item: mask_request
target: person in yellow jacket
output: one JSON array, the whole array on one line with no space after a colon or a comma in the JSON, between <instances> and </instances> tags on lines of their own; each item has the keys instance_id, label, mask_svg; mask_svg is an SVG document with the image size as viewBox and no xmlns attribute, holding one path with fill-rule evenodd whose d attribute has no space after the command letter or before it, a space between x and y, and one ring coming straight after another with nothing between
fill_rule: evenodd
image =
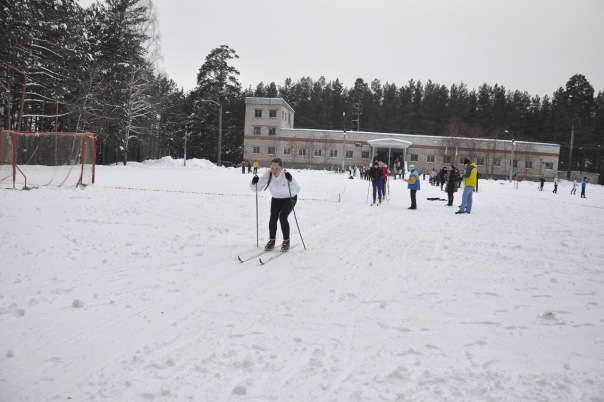
<instances>
[{"instance_id":1,"label":"person in yellow jacket","mask_svg":"<svg viewBox=\"0 0 604 402\"><path fill-rule=\"evenodd\" d=\"M475 188L477 184L477 178L478 172L476 163L471 163L469 159L465 159L464 164L465 168L462 176L464 183L464 188L462 196L462 202L459 211L456 212L456 214L471 213L472 205L472 196Z\"/></svg>"}]
</instances>

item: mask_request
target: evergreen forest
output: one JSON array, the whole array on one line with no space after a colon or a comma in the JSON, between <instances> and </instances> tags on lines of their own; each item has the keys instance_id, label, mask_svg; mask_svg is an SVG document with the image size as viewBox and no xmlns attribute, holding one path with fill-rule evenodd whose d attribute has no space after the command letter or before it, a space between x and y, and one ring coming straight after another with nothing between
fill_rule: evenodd
<instances>
[{"instance_id":1,"label":"evergreen forest","mask_svg":"<svg viewBox=\"0 0 604 402\"><path fill-rule=\"evenodd\" d=\"M0 61L1 127L6 130L76 132L90 131L97 134L97 164L109 164L160 158L165 156L182 157L186 146L187 157L237 162L242 160L245 98L250 96L283 98L294 108L296 128L308 128L433 135L438 136L498 138L561 144L559 171L576 170L599 173L601 183L604 176L604 91L596 92L586 77L578 72L543 97L485 82L478 88L469 88L462 82L448 87L430 80L423 82L412 79L404 83L357 80L348 87L338 80L328 81L323 77L302 77L295 81L289 78L282 83L259 83L254 87L242 88L233 62L239 55L227 45L219 45L207 55L197 74L197 86L186 92L168 77L158 72L157 65L161 56L160 41L152 0L105 0L83 9L76 0L0 0ZM222 129L221 155L217 155L219 125ZM570 156L571 129L574 133L574 142Z\"/></svg>"}]
</instances>

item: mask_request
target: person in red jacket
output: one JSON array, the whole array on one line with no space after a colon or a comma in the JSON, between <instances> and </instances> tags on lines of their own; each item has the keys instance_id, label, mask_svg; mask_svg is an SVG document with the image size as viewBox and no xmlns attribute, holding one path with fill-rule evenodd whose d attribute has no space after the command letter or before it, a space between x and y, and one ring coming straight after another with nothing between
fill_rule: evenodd
<instances>
[{"instance_id":1,"label":"person in red jacket","mask_svg":"<svg viewBox=\"0 0 604 402\"><path fill-rule=\"evenodd\" d=\"M386 198L387 190L387 182L389 173L388 168L383 162L380 162L380 166L383 172L383 177L382 192L383 198Z\"/></svg>"}]
</instances>

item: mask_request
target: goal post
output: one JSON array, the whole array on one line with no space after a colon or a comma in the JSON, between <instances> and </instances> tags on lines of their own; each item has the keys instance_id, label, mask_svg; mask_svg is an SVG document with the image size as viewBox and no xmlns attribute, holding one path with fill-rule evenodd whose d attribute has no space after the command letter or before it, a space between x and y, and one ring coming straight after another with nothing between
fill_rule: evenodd
<instances>
[{"instance_id":1,"label":"goal post","mask_svg":"<svg viewBox=\"0 0 604 402\"><path fill-rule=\"evenodd\" d=\"M0 183L4 184L12 182L12 188L16 188L17 184L23 183L23 188L27 189L33 186L65 187L76 187L94 184L96 163L96 134L89 132L80 133L70 132L37 132L2 130L0 134Z\"/></svg>"}]
</instances>

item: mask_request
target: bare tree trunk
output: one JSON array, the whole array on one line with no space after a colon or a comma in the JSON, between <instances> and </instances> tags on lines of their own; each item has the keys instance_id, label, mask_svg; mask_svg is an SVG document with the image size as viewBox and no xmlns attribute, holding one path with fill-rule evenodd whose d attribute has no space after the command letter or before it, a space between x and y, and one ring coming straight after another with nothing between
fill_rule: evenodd
<instances>
[{"instance_id":1,"label":"bare tree trunk","mask_svg":"<svg viewBox=\"0 0 604 402\"><path fill-rule=\"evenodd\" d=\"M26 92L26 86L28 75L29 68L29 64L26 59L24 66L24 70L22 76L22 82L20 102L17 119L16 126L16 130L21 130L22 124L22 116L23 116ZM28 43L29 54L31 58L32 41L31 38Z\"/></svg>"},{"instance_id":2,"label":"bare tree trunk","mask_svg":"<svg viewBox=\"0 0 604 402\"><path fill-rule=\"evenodd\" d=\"M12 43L9 38L7 45L7 55L6 78L6 85L5 89L7 94L6 99L4 103L4 128L8 130L12 129L11 124L12 100L12 90L10 77L12 68Z\"/></svg>"}]
</instances>

